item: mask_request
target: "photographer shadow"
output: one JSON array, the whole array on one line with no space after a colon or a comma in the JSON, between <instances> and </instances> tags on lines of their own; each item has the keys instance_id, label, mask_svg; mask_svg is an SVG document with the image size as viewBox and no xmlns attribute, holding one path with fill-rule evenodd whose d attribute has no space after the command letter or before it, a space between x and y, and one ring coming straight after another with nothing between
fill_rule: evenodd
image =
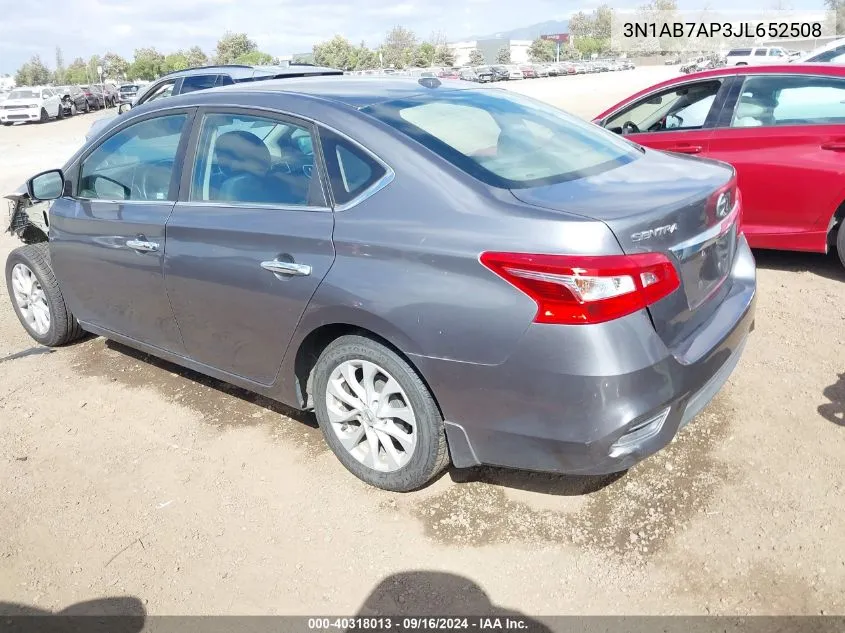
<instances>
[{"instance_id":1,"label":"photographer shadow","mask_svg":"<svg viewBox=\"0 0 845 633\"><path fill-rule=\"evenodd\" d=\"M550 628L518 611L494 604L484 590L472 580L455 574L435 571L410 571L389 575L374 588L361 607L357 615L361 617L389 617L401 626L401 620L406 617L443 617L447 618L478 617L501 620L501 629L507 629L506 620L522 623L513 630L535 633L552 633ZM418 630L432 630L437 627L423 627Z\"/></svg>"}]
</instances>

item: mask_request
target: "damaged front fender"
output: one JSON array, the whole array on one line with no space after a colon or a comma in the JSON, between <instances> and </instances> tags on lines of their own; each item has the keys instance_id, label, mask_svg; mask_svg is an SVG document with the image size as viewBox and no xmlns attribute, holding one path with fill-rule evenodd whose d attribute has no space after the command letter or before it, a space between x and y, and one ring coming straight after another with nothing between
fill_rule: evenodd
<instances>
[{"instance_id":1,"label":"damaged front fender","mask_svg":"<svg viewBox=\"0 0 845 633\"><path fill-rule=\"evenodd\" d=\"M33 202L26 190L25 185L13 193L5 196L9 205L9 224L6 231L16 236L26 244L30 244L48 241L49 213L50 203L41 201Z\"/></svg>"}]
</instances>

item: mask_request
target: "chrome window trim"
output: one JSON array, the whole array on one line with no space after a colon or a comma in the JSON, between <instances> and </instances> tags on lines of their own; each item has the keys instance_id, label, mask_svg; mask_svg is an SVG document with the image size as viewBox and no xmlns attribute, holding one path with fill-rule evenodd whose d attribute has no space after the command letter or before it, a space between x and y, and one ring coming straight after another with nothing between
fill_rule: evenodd
<instances>
[{"instance_id":1,"label":"chrome window trim","mask_svg":"<svg viewBox=\"0 0 845 633\"><path fill-rule=\"evenodd\" d=\"M177 201L175 204L180 207L203 207L226 208L249 209L289 211L322 212L331 212L332 208L325 206L299 205L292 205L268 203L255 203L230 201Z\"/></svg>"},{"instance_id":2,"label":"chrome window trim","mask_svg":"<svg viewBox=\"0 0 845 633\"><path fill-rule=\"evenodd\" d=\"M386 162L366 147L342 132L330 126L317 122L318 131L321 126L359 149L366 154L382 167L386 171L383 175L360 193L345 203L334 205L334 211L339 212L347 211L368 199L389 185L395 179L395 172Z\"/></svg>"},{"instance_id":3,"label":"chrome window trim","mask_svg":"<svg viewBox=\"0 0 845 633\"><path fill-rule=\"evenodd\" d=\"M90 198L77 196L77 197L72 198L80 202L95 202L115 204L125 205L128 204L133 204L148 205L174 203L174 201L168 199L154 200L112 199Z\"/></svg>"},{"instance_id":4,"label":"chrome window trim","mask_svg":"<svg viewBox=\"0 0 845 633\"><path fill-rule=\"evenodd\" d=\"M389 185L395 179L395 171L382 159L366 147L346 134L329 125L303 114L296 113L286 110L262 106L231 103L199 103L183 104L165 106L149 112L142 112L138 114L138 118L148 114L161 113L171 110L187 110L193 108L232 108L247 109L266 112L270 114L287 116L309 122L319 129L321 127L326 129L359 148L382 166L385 170L385 174L357 196L346 203L334 205L332 210L336 212L349 210L371 197ZM323 211L332 209L328 207L301 207L290 207L294 210L305 209ZM254 207L286 209L287 207L280 205L261 205L254 204L245 206ZM133 117L126 120L126 125L122 125L111 133L109 137L128 127ZM85 148L85 153L77 158L73 163L77 164L94 150ZM275 94L275 92L258 90L249 92L261 94ZM240 203L227 203L222 206L244 206ZM205 91L195 91L201 94Z\"/></svg>"}]
</instances>

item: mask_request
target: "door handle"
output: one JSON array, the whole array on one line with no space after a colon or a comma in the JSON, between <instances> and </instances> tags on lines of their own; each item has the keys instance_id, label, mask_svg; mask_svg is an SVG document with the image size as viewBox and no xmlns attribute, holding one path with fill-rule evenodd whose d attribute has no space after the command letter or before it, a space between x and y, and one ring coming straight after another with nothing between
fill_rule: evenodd
<instances>
[{"instance_id":1,"label":"door handle","mask_svg":"<svg viewBox=\"0 0 845 633\"><path fill-rule=\"evenodd\" d=\"M695 154L699 153L703 150L702 146L696 145L679 145L667 148L666 151L674 152L678 153Z\"/></svg>"},{"instance_id":2,"label":"door handle","mask_svg":"<svg viewBox=\"0 0 845 633\"><path fill-rule=\"evenodd\" d=\"M296 263L276 260L265 261L260 264L262 268L279 275L296 276L310 276L312 269L310 265Z\"/></svg>"},{"instance_id":3,"label":"door handle","mask_svg":"<svg viewBox=\"0 0 845 633\"><path fill-rule=\"evenodd\" d=\"M839 141L837 142L833 142L823 143L820 147L824 150L834 151L841 152L845 151L845 141Z\"/></svg>"},{"instance_id":4,"label":"door handle","mask_svg":"<svg viewBox=\"0 0 845 633\"><path fill-rule=\"evenodd\" d=\"M156 243L143 240L132 239L126 241L126 246L136 251L141 252L154 252L158 251L159 245Z\"/></svg>"}]
</instances>

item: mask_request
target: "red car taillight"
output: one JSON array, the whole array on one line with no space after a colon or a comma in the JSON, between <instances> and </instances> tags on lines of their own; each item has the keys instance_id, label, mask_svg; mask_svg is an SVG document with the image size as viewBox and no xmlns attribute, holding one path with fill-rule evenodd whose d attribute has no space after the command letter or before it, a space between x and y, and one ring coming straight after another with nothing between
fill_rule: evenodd
<instances>
[{"instance_id":1,"label":"red car taillight","mask_svg":"<svg viewBox=\"0 0 845 633\"><path fill-rule=\"evenodd\" d=\"M480 263L534 300L538 307L534 322L552 324L594 324L616 319L643 309L672 293L680 286L679 275L668 257L660 253L602 256L551 255L498 252L484 252L480 257Z\"/></svg>"}]
</instances>

